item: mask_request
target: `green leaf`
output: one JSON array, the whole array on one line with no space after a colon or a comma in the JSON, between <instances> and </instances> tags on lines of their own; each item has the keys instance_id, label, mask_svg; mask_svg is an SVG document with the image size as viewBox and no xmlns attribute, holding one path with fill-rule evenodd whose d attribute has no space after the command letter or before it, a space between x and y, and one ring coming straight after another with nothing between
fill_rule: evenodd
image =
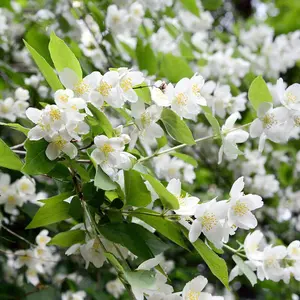
<instances>
[{"instance_id":1,"label":"green leaf","mask_svg":"<svg viewBox=\"0 0 300 300\"><path fill-rule=\"evenodd\" d=\"M184 143L188 145L192 145L196 143L191 132L189 128L183 120L174 112L170 109L167 109L165 107L161 115L161 120L163 123L169 135L174 139L181 143Z\"/></svg>"},{"instance_id":2,"label":"green leaf","mask_svg":"<svg viewBox=\"0 0 300 300\"><path fill-rule=\"evenodd\" d=\"M271 102L273 101L272 96L269 90L267 85L262 77L263 76L257 76L252 82L249 89L248 96L249 100L256 111L259 108L260 104L264 102Z\"/></svg>"},{"instance_id":3,"label":"green leaf","mask_svg":"<svg viewBox=\"0 0 300 300\"><path fill-rule=\"evenodd\" d=\"M167 249L167 245L164 243L152 233L147 230L141 226L133 223L111 223L102 226L98 226L101 233L104 237L111 241L122 245L140 258L144 259L148 259L152 258Z\"/></svg>"},{"instance_id":4,"label":"green leaf","mask_svg":"<svg viewBox=\"0 0 300 300\"><path fill-rule=\"evenodd\" d=\"M62 247L69 247L77 243L81 243L80 244L84 243L85 239L85 232L81 230L72 230L68 231L59 233L52 238L48 245L54 245Z\"/></svg>"},{"instance_id":5,"label":"green leaf","mask_svg":"<svg viewBox=\"0 0 300 300\"><path fill-rule=\"evenodd\" d=\"M206 106L201 106L201 107L204 112L206 118L212 127L214 134L219 137L220 136L221 136L220 126L218 121L212 114L212 112L210 108Z\"/></svg>"},{"instance_id":6,"label":"green leaf","mask_svg":"<svg viewBox=\"0 0 300 300\"><path fill-rule=\"evenodd\" d=\"M71 201L69 208L69 210L68 214L74 219L79 222L81 222L83 219L83 208L82 208L80 200L78 196L74 196Z\"/></svg>"},{"instance_id":7,"label":"green leaf","mask_svg":"<svg viewBox=\"0 0 300 300\"><path fill-rule=\"evenodd\" d=\"M223 0L201 0L203 6L205 10L209 10L212 11L217 9L223 4Z\"/></svg>"},{"instance_id":8,"label":"green leaf","mask_svg":"<svg viewBox=\"0 0 300 300\"><path fill-rule=\"evenodd\" d=\"M225 260L220 257L212 250L200 239L193 243L192 244L197 251L206 263L213 274L222 282L225 287L229 289L228 276L228 271L227 266ZM188 238L188 233L186 229L182 229L186 237Z\"/></svg>"},{"instance_id":9,"label":"green leaf","mask_svg":"<svg viewBox=\"0 0 300 300\"><path fill-rule=\"evenodd\" d=\"M188 250L188 242L181 231L180 225L179 227L177 223L176 223L162 217L161 214L151 210L142 208L143 209L138 209L132 212L131 215L136 217L143 221L149 225L154 228L160 233L178 245L187 250Z\"/></svg>"},{"instance_id":10,"label":"green leaf","mask_svg":"<svg viewBox=\"0 0 300 300\"><path fill-rule=\"evenodd\" d=\"M144 207L148 205L152 201L150 193L144 183L144 181L141 176L140 173L132 169L133 170L125 171L124 172L125 190L126 200L126 204L138 207Z\"/></svg>"},{"instance_id":11,"label":"green leaf","mask_svg":"<svg viewBox=\"0 0 300 300\"><path fill-rule=\"evenodd\" d=\"M10 169L19 171L22 169L23 165L22 161L20 159L10 148L1 138L0 141L0 166L3 167Z\"/></svg>"},{"instance_id":12,"label":"green leaf","mask_svg":"<svg viewBox=\"0 0 300 300\"><path fill-rule=\"evenodd\" d=\"M136 271L131 271L125 272L125 277L128 282L132 287L144 289L150 289L150 290L155 288L155 280L156 282L155 275L155 271L151 270L138 270Z\"/></svg>"},{"instance_id":13,"label":"green leaf","mask_svg":"<svg viewBox=\"0 0 300 300\"><path fill-rule=\"evenodd\" d=\"M54 32L52 32L50 36L49 50L50 52L51 58L57 71L59 72L63 71L63 69L67 68L71 69L76 73L80 80L82 77L82 72L80 64L73 52L70 49L65 43L65 42L58 37L56 36Z\"/></svg>"},{"instance_id":14,"label":"green leaf","mask_svg":"<svg viewBox=\"0 0 300 300\"><path fill-rule=\"evenodd\" d=\"M65 192L49 198L47 199L42 199L37 201L47 204L54 204L59 203L68 198L72 196L73 194L74 196L74 192Z\"/></svg>"},{"instance_id":15,"label":"green leaf","mask_svg":"<svg viewBox=\"0 0 300 300\"><path fill-rule=\"evenodd\" d=\"M196 0L180 0L181 3L183 7L192 13L197 16L199 16L199 9L197 5ZM209 0L212 1L214 0Z\"/></svg>"},{"instance_id":16,"label":"green leaf","mask_svg":"<svg viewBox=\"0 0 300 300\"><path fill-rule=\"evenodd\" d=\"M178 158L191 165L195 167L199 166L198 165L197 161L191 156L183 153L177 152L171 152L170 155Z\"/></svg>"},{"instance_id":17,"label":"green leaf","mask_svg":"<svg viewBox=\"0 0 300 300\"><path fill-rule=\"evenodd\" d=\"M142 39L138 38L137 44L136 47L136 56L138 64L140 70L147 70L149 75L153 75L156 73L157 69L157 60L154 52L152 49L150 44L148 42L145 46Z\"/></svg>"},{"instance_id":18,"label":"green leaf","mask_svg":"<svg viewBox=\"0 0 300 300\"><path fill-rule=\"evenodd\" d=\"M232 257L234 261L237 265L238 267L248 279L250 282L253 287L257 282L257 278L255 274L251 269L239 256L235 255L232 256Z\"/></svg>"},{"instance_id":19,"label":"green leaf","mask_svg":"<svg viewBox=\"0 0 300 300\"><path fill-rule=\"evenodd\" d=\"M39 209L30 223L26 228L27 229L37 228L40 227L59 222L67 219L71 217L68 212L69 212L69 207L70 207L69 203L62 201L64 202L52 203L46 204L40 208Z\"/></svg>"},{"instance_id":20,"label":"green leaf","mask_svg":"<svg viewBox=\"0 0 300 300\"><path fill-rule=\"evenodd\" d=\"M15 123L6 123L0 122L0 125L9 127L17 131L24 133L24 135L28 136L27 135L30 129L28 128L26 128L19 124Z\"/></svg>"},{"instance_id":21,"label":"green leaf","mask_svg":"<svg viewBox=\"0 0 300 300\"><path fill-rule=\"evenodd\" d=\"M187 61L182 57L175 56L170 53L163 55L160 69L164 76L172 82L174 83L177 82L184 77L192 77L194 73L193 72Z\"/></svg>"},{"instance_id":22,"label":"green leaf","mask_svg":"<svg viewBox=\"0 0 300 300\"><path fill-rule=\"evenodd\" d=\"M110 138L113 136L113 128L111 124L105 114L96 108L93 104L89 103L88 102L88 107L98 122L98 124L103 130L109 139Z\"/></svg>"},{"instance_id":23,"label":"green leaf","mask_svg":"<svg viewBox=\"0 0 300 300\"><path fill-rule=\"evenodd\" d=\"M106 191L113 190L117 188L117 184L113 182L109 176L105 173L103 171L100 166L98 166L96 171L96 175L94 180L94 184L96 187Z\"/></svg>"},{"instance_id":24,"label":"green leaf","mask_svg":"<svg viewBox=\"0 0 300 300\"><path fill-rule=\"evenodd\" d=\"M141 83L143 84L138 85L133 88L135 92L141 100L150 105L151 105L152 101L151 98L151 94L149 88L146 83ZM143 88L140 88L141 87Z\"/></svg>"},{"instance_id":25,"label":"green leaf","mask_svg":"<svg viewBox=\"0 0 300 300\"><path fill-rule=\"evenodd\" d=\"M48 143L44 140L43 139L38 141L31 141L27 139L24 145L26 152L25 163L21 171L29 175L47 174L55 167L56 163L55 161L50 161L47 157L45 153Z\"/></svg>"},{"instance_id":26,"label":"green leaf","mask_svg":"<svg viewBox=\"0 0 300 300\"><path fill-rule=\"evenodd\" d=\"M174 209L179 209L179 206L178 199L171 193L156 179L152 176L148 174L142 174L142 175L146 181L147 180L151 185L155 191L159 196L161 201L164 206L164 207Z\"/></svg>"},{"instance_id":27,"label":"green leaf","mask_svg":"<svg viewBox=\"0 0 300 300\"><path fill-rule=\"evenodd\" d=\"M62 89L63 87L54 70L53 69L41 55L24 40L25 45L27 49L28 49L32 56L39 69L52 89L53 90L55 91L59 89Z\"/></svg>"},{"instance_id":28,"label":"green leaf","mask_svg":"<svg viewBox=\"0 0 300 300\"><path fill-rule=\"evenodd\" d=\"M103 203L105 198L105 194L104 190L98 189L95 186L93 182L89 182L89 183L84 184L82 190L84 198L85 201L90 205L94 207L99 208L102 203Z\"/></svg>"}]
</instances>

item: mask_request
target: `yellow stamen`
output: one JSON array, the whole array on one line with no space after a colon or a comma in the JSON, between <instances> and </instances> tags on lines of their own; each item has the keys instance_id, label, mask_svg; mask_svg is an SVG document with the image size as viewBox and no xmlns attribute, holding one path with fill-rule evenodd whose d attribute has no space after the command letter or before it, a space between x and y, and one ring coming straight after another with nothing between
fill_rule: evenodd
<instances>
[{"instance_id":1,"label":"yellow stamen","mask_svg":"<svg viewBox=\"0 0 300 300\"><path fill-rule=\"evenodd\" d=\"M187 295L187 300L198 300L200 296L201 292L198 292L190 290Z\"/></svg>"},{"instance_id":2,"label":"yellow stamen","mask_svg":"<svg viewBox=\"0 0 300 300\"><path fill-rule=\"evenodd\" d=\"M101 95L106 97L107 96L110 94L112 87L113 86L104 81L102 81L97 89L97 90Z\"/></svg>"},{"instance_id":3,"label":"yellow stamen","mask_svg":"<svg viewBox=\"0 0 300 300\"><path fill-rule=\"evenodd\" d=\"M90 90L90 86L86 83L82 81L81 81L75 85L74 88L75 93L79 95L82 95L86 93Z\"/></svg>"},{"instance_id":4,"label":"yellow stamen","mask_svg":"<svg viewBox=\"0 0 300 300\"><path fill-rule=\"evenodd\" d=\"M200 218L202 225L206 231L208 231L214 228L217 224L217 219L215 215L216 214L210 213L206 213L205 215Z\"/></svg>"},{"instance_id":5,"label":"yellow stamen","mask_svg":"<svg viewBox=\"0 0 300 300\"><path fill-rule=\"evenodd\" d=\"M239 199L233 207L233 210L235 214L235 215L240 216L240 217L245 215L249 210L246 204L242 202Z\"/></svg>"},{"instance_id":6,"label":"yellow stamen","mask_svg":"<svg viewBox=\"0 0 300 300\"><path fill-rule=\"evenodd\" d=\"M175 97L177 98L175 98L178 105L184 105L186 104L188 99L186 95L182 93L180 93Z\"/></svg>"},{"instance_id":7,"label":"yellow stamen","mask_svg":"<svg viewBox=\"0 0 300 300\"><path fill-rule=\"evenodd\" d=\"M132 88L132 79L130 78L126 78L128 79L123 79L120 84L120 85L124 92L126 92Z\"/></svg>"},{"instance_id":8,"label":"yellow stamen","mask_svg":"<svg viewBox=\"0 0 300 300\"><path fill-rule=\"evenodd\" d=\"M263 122L263 126L268 129L270 129L272 126L277 124L277 120L275 119L275 115L272 113L268 113L270 114L267 114L263 117L262 122Z\"/></svg>"}]
</instances>

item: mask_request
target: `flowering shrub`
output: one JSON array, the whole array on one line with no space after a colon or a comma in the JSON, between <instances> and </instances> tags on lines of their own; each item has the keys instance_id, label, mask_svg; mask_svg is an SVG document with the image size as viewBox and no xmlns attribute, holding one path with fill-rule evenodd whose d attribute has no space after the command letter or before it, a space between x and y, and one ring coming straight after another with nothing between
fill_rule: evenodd
<instances>
[{"instance_id":1,"label":"flowering shrub","mask_svg":"<svg viewBox=\"0 0 300 300\"><path fill-rule=\"evenodd\" d=\"M1 120L0 161L0 229L1 299L134 299L138 300L255 299L298 299L300 275L300 222L299 187L300 155L298 149L300 121L300 85L298 76L300 56L300 30L274 24L284 11L282 3L256 3L257 14L246 20L240 16L233 1L168 0L108 1L23 1L13 0L0 3L0 116ZM263 9L266 15L258 16Z\"/></svg>"}]
</instances>

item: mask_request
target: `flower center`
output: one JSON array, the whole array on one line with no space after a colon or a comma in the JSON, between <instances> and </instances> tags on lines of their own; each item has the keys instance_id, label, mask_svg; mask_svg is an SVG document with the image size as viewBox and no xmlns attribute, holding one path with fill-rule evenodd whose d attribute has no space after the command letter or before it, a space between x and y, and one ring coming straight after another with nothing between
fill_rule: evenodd
<instances>
[{"instance_id":1,"label":"flower center","mask_svg":"<svg viewBox=\"0 0 300 300\"><path fill-rule=\"evenodd\" d=\"M298 117L294 117L294 124L296 127L300 127L300 116L296 116Z\"/></svg>"},{"instance_id":2,"label":"flower center","mask_svg":"<svg viewBox=\"0 0 300 300\"><path fill-rule=\"evenodd\" d=\"M104 81L102 81L97 89L98 92L103 96L107 96L109 95L112 88L112 85L111 85Z\"/></svg>"},{"instance_id":3,"label":"flower center","mask_svg":"<svg viewBox=\"0 0 300 300\"><path fill-rule=\"evenodd\" d=\"M57 148L61 150L67 143L62 137L58 137L54 142L57 147Z\"/></svg>"},{"instance_id":4,"label":"flower center","mask_svg":"<svg viewBox=\"0 0 300 300\"><path fill-rule=\"evenodd\" d=\"M188 99L186 95L182 93L179 93L176 97L176 103L179 105L184 105L186 104Z\"/></svg>"},{"instance_id":5,"label":"flower center","mask_svg":"<svg viewBox=\"0 0 300 300\"><path fill-rule=\"evenodd\" d=\"M200 296L201 292L197 292L192 290L190 290L187 295L187 300L198 300Z\"/></svg>"},{"instance_id":6,"label":"flower center","mask_svg":"<svg viewBox=\"0 0 300 300\"><path fill-rule=\"evenodd\" d=\"M295 103L297 98L296 97L295 95L290 92L289 93L288 92L286 96L287 98L287 102L290 103Z\"/></svg>"},{"instance_id":7,"label":"flower center","mask_svg":"<svg viewBox=\"0 0 300 300\"><path fill-rule=\"evenodd\" d=\"M150 115L145 112L141 115L141 122L143 127L145 127L151 124L151 119Z\"/></svg>"},{"instance_id":8,"label":"flower center","mask_svg":"<svg viewBox=\"0 0 300 300\"><path fill-rule=\"evenodd\" d=\"M16 200L15 196L11 195L10 196L9 195L7 199L8 203L13 204L17 203L16 202Z\"/></svg>"},{"instance_id":9,"label":"flower center","mask_svg":"<svg viewBox=\"0 0 300 300\"><path fill-rule=\"evenodd\" d=\"M50 114L49 112L50 116L50 119L51 117L52 121L56 120L60 120L61 118L61 114L59 110L57 109L51 109Z\"/></svg>"},{"instance_id":10,"label":"flower center","mask_svg":"<svg viewBox=\"0 0 300 300\"><path fill-rule=\"evenodd\" d=\"M265 260L265 265L268 267L276 267L277 264L277 260L273 257L271 257Z\"/></svg>"},{"instance_id":11,"label":"flower center","mask_svg":"<svg viewBox=\"0 0 300 300\"><path fill-rule=\"evenodd\" d=\"M101 151L107 156L109 153L114 152L114 151L113 147L109 144L105 144L101 147Z\"/></svg>"},{"instance_id":12,"label":"flower center","mask_svg":"<svg viewBox=\"0 0 300 300\"><path fill-rule=\"evenodd\" d=\"M193 84L192 89L192 91L196 96L200 94L200 88L197 84Z\"/></svg>"},{"instance_id":13,"label":"flower center","mask_svg":"<svg viewBox=\"0 0 300 300\"><path fill-rule=\"evenodd\" d=\"M28 184L24 182L25 183L22 183L20 187L22 191L27 191L29 189L29 185Z\"/></svg>"},{"instance_id":14,"label":"flower center","mask_svg":"<svg viewBox=\"0 0 300 300\"><path fill-rule=\"evenodd\" d=\"M62 102L67 103L69 98L67 95L61 95L59 98Z\"/></svg>"},{"instance_id":15,"label":"flower center","mask_svg":"<svg viewBox=\"0 0 300 300\"><path fill-rule=\"evenodd\" d=\"M122 80L122 83L121 81L120 85L124 92L126 92L132 88L132 79L130 78L126 78L128 79Z\"/></svg>"},{"instance_id":16,"label":"flower center","mask_svg":"<svg viewBox=\"0 0 300 300\"><path fill-rule=\"evenodd\" d=\"M217 224L217 219L215 215L216 214L210 213L206 213L205 215L200 218L202 225L206 231L208 231L215 227Z\"/></svg>"},{"instance_id":17,"label":"flower center","mask_svg":"<svg viewBox=\"0 0 300 300\"><path fill-rule=\"evenodd\" d=\"M292 254L296 256L300 256L300 248L293 248L291 252Z\"/></svg>"},{"instance_id":18,"label":"flower center","mask_svg":"<svg viewBox=\"0 0 300 300\"><path fill-rule=\"evenodd\" d=\"M88 92L90 89L89 85L82 81L81 81L75 85L74 88L75 93L79 95L82 95Z\"/></svg>"},{"instance_id":19,"label":"flower center","mask_svg":"<svg viewBox=\"0 0 300 300\"><path fill-rule=\"evenodd\" d=\"M268 113L270 114L266 114L263 118L262 121L265 128L270 129L273 125L277 124L277 120L275 119L275 115L272 113Z\"/></svg>"},{"instance_id":20,"label":"flower center","mask_svg":"<svg viewBox=\"0 0 300 300\"><path fill-rule=\"evenodd\" d=\"M244 216L249 210L246 204L242 202L239 199L236 204L233 207L234 214L241 217L242 216Z\"/></svg>"}]
</instances>

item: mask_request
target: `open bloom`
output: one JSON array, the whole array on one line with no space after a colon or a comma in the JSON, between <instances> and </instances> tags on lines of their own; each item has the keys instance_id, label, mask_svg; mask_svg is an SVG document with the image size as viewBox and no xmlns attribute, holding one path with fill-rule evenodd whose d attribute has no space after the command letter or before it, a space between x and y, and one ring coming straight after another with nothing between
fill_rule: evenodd
<instances>
[{"instance_id":1,"label":"open bloom","mask_svg":"<svg viewBox=\"0 0 300 300\"><path fill-rule=\"evenodd\" d=\"M77 150L76 146L70 142L72 138L67 132L65 129L63 129L59 131L54 133L50 136L46 136L45 138L49 143L46 150L46 154L49 160L55 160L62 152L66 154L72 159L76 156L78 151Z\"/></svg>"},{"instance_id":2,"label":"open bloom","mask_svg":"<svg viewBox=\"0 0 300 300\"><path fill-rule=\"evenodd\" d=\"M251 211L263 206L263 202L261 196L251 194L245 195L242 191L244 187L244 179L245 178L241 177L235 181L231 189L230 193L230 197L228 215L228 223L230 226L234 225L241 228L246 229L251 229L257 227L257 221L255 217Z\"/></svg>"},{"instance_id":3,"label":"open bloom","mask_svg":"<svg viewBox=\"0 0 300 300\"><path fill-rule=\"evenodd\" d=\"M138 101L138 97L133 88L135 86L140 84L144 82L144 78L143 73L137 71L133 71L129 70L126 68L119 68L118 70L120 78L119 83L119 89L121 97L123 100L123 102L127 101L133 103Z\"/></svg>"},{"instance_id":4,"label":"open bloom","mask_svg":"<svg viewBox=\"0 0 300 300\"><path fill-rule=\"evenodd\" d=\"M244 242L244 247L246 254L247 258L251 261L262 260L263 256L263 251L261 250L260 252L259 248L262 243L263 239L263 235L261 231L257 230L256 230L253 232L248 234Z\"/></svg>"},{"instance_id":5,"label":"open bloom","mask_svg":"<svg viewBox=\"0 0 300 300\"><path fill-rule=\"evenodd\" d=\"M200 275L196 277L192 280L186 284L182 292L182 297L184 300L186 299L190 300L196 299L211 300L215 299L216 300L222 300L223 298L224 297L213 296L209 293L203 292L203 290L209 281L204 277Z\"/></svg>"},{"instance_id":6,"label":"open bloom","mask_svg":"<svg viewBox=\"0 0 300 300\"><path fill-rule=\"evenodd\" d=\"M37 243L39 247L44 248L45 248L48 242L50 242L51 239L52 238L47 235L49 234L48 230L43 230L39 233L40 234L36 236L36 243Z\"/></svg>"},{"instance_id":7,"label":"open bloom","mask_svg":"<svg viewBox=\"0 0 300 300\"><path fill-rule=\"evenodd\" d=\"M241 115L237 112L233 114L225 121L225 123L222 127L221 133L222 137L222 145L219 151L219 158L218 163L221 163L223 154L224 152L228 159L232 160L237 158L239 154L243 154L242 153L239 149L238 150L237 143L241 143L245 142L248 138L249 136L248 132L245 131L240 129L232 130L234 129L234 125L236 121L240 116Z\"/></svg>"},{"instance_id":8,"label":"open bloom","mask_svg":"<svg viewBox=\"0 0 300 300\"><path fill-rule=\"evenodd\" d=\"M80 252L86 263L86 269L91 261L96 268L101 268L104 263L106 259L103 251L100 245L100 243L98 239L92 239L87 242L87 243L80 246Z\"/></svg>"},{"instance_id":9,"label":"open bloom","mask_svg":"<svg viewBox=\"0 0 300 300\"><path fill-rule=\"evenodd\" d=\"M223 230L223 226L221 220L226 218L228 204L224 201L216 201L216 199L211 200L211 201L198 205L195 212L195 218L190 229L189 236L189 240L194 243L198 238L202 231L207 239L211 241L217 248L222 248Z\"/></svg>"},{"instance_id":10,"label":"open bloom","mask_svg":"<svg viewBox=\"0 0 300 300\"><path fill-rule=\"evenodd\" d=\"M72 69L66 68L59 73L59 76L60 80L65 87L73 91L76 97L78 97L82 98L88 102L91 91L95 89L101 75L99 72L93 72L82 79L78 77L78 76Z\"/></svg>"},{"instance_id":11,"label":"open bloom","mask_svg":"<svg viewBox=\"0 0 300 300\"><path fill-rule=\"evenodd\" d=\"M298 240L296 240L291 243L290 244L287 248L287 252L290 258L294 259L295 260L299 260L300 262L300 241Z\"/></svg>"},{"instance_id":12,"label":"open bloom","mask_svg":"<svg viewBox=\"0 0 300 300\"><path fill-rule=\"evenodd\" d=\"M281 78L277 80L276 86L276 90L280 101L287 109L300 111L300 84L296 83L292 85L285 89L285 85L282 78Z\"/></svg>"},{"instance_id":13,"label":"open bloom","mask_svg":"<svg viewBox=\"0 0 300 300\"><path fill-rule=\"evenodd\" d=\"M120 93L117 87L119 83L119 73L116 71L109 71L103 75L99 76L97 84L95 89L91 92L90 97L91 102L98 108L101 108L105 101L109 104L114 107L119 108L123 106L124 102L121 98Z\"/></svg>"},{"instance_id":14,"label":"open bloom","mask_svg":"<svg viewBox=\"0 0 300 300\"><path fill-rule=\"evenodd\" d=\"M283 107L278 107L273 109L272 103L267 102L263 102L259 107L257 113L258 118L253 121L250 127L250 136L253 138L260 137L259 144L259 151L263 151L266 138L274 142L278 143L282 142L286 142L288 138L288 135L286 131L286 127L284 123L288 120L288 110Z\"/></svg>"},{"instance_id":15,"label":"open bloom","mask_svg":"<svg viewBox=\"0 0 300 300\"><path fill-rule=\"evenodd\" d=\"M196 197L189 196L188 194L184 196L181 195L181 183L179 179L171 179L167 187L167 190L173 194L178 200L180 206L178 210L174 210L175 213L179 215L194 215L197 205L200 200Z\"/></svg>"}]
</instances>

